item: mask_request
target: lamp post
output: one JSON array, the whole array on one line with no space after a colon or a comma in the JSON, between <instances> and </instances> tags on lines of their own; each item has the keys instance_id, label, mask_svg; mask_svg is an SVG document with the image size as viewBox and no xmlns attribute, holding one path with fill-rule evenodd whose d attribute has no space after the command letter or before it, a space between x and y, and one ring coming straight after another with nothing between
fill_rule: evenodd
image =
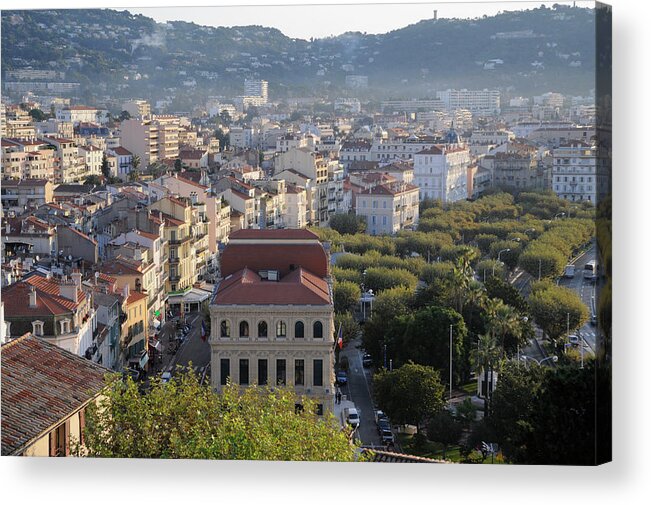
<instances>
[{"instance_id":1,"label":"lamp post","mask_svg":"<svg viewBox=\"0 0 651 505\"><path fill-rule=\"evenodd\" d=\"M449 366L449 391L450 391L449 395L449 399L451 402L452 392L452 372L453 344L453 325L451 324L449 328L450 329L450 333L449 360L450 365Z\"/></svg>"},{"instance_id":2,"label":"lamp post","mask_svg":"<svg viewBox=\"0 0 651 505\"><path fill-rule=\"evenodd\" d=\"M497 263L501 263L501 254L504 252L509 252L512 250L509 248L505 249L503 249L498 252ZM495 263L493 266L493 276L495 276Z\"/></svg>"},{"instance_id":3,"label":"lamp post","mask_svg":"<svg viewBox=\"0 0 651 505\"><path fill-rule=\"evenodd\" d=\"M529 361L530 360L536 362L540 367L545 361L552 360L554 363L558 361L558 357L556 355L550 356L541 360L540 361L532 357L526 356L524 355L520 357L520 360L524 361L525 363Z\"/></svg>"}]
</instances>

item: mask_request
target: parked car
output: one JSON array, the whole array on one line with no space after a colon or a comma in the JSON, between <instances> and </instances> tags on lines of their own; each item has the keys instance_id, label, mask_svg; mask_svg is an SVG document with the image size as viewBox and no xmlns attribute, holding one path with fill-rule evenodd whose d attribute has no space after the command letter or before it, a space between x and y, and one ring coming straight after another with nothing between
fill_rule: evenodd
<instances>
[{"instance_id":1,"label":"parked car","mask_svg":"<svg viewBox=\"0 0 651 505\"><path fill-rule=\"evenodd\" d=\"M580 339L581 338L577 335L570 335L569 338L568 337L570 343L574 345L579 345Z\"/></svg>"},{"instance_id":2,"label":"parked car","mask_svg":"<svg viewBox=\"0 0 651 505\"><path fill-rule=\"evenodd\" d=\"M385 431L391 431L391 427L390 422L385 417L384 419L380 419L378 422L378 433L381 434Z\"/></svg>"},{"instance_id":3,"label":"parked car","mask_svg":"<svg viewBox=\"0 0 651 505\"><path fill-rule=\"evenodd\" d=\"M362 363L364 367L368 367L372 366L372 358L370 354L366 353L365 353L362 358Z\"/></svg>"},{"instance_id":4,"label":"parked car","mask_svg":"<svg viewBox=\"0 0 651 505\"><path fill-rule=\"evenodd\" d=\"M359 413L358 413L357 409L353 408L345 408L344 411L346 422L354 428L358 427L360 423Z\"/></svg>"},{"instance_id":5,"label":"parked car","mask_svg":"<svg viewBox=\"0 0 651 505\"><path fill-rule=\"evenodd\" d=\"M161 381L164 383L166 383L170 381L172 376L171 373L172 372L167 371L165 372L163 372L161 376Z\"/></svg>"},{"instance_id":6,"label":"parked car","mask_svg":"<svg viewBox=\"0 0 651 505\"><path fill-rule=\"evenodd\" d=\"M345 371L338 371L336 375L336 380L337 384L342 385L346 385L347 383L347 375Z\"/></svg>"},{"instance_id":7,"label":"parked car","mask_svg":"<svg viewBox=\"0 0 651 505\"><path fill-rule=\"evenodd\" d=\"M383 430L380 434L381 439L384 444L393 444L394 442L394 436L391 430Z\"/></svg>"},{"instance_id":8,"label":"parked car","mask_svg":"<svg viewBox=\"0 0 651 505\"><path fill-rule=\"evenodd\" d=\"M388 421L388 418L384 412L380 410L376 410L375 413L375 421L377 425L381 419L387 419Z\"/></svg>"}]
</instances>

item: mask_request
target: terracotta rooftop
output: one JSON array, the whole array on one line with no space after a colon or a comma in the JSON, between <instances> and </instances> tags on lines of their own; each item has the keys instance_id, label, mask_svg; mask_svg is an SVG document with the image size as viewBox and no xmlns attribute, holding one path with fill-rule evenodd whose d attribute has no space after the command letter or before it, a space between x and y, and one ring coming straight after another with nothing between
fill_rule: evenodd
<instances>
[{"instance_id":1,"label":"terracotta rooftop","mask_svg":"<svg viewBox=\"0 0 651 505\"><path fill-rule=\"evenodd\" d=\"M270 230L254 230L246 229L233 232L229 237L229 242L223 252L221 260L221 271L223 276L227 276L247 267L256 272L263 270L279 270L281 277L284 276L300 266L320 278L328 277L329 273L327 255L317 236L308 230L300 229Z\"/></svg>"},{"instance_id":2,"label":"terracotta rooftop","mask_svg":"<svg viewBox=\"0 0 651 505\"><path fill-rule=\"evenodd\" d=\"M119 146L112 149L112 151L117 155L123 156L127 156L132 155L132 153L124 147Z\"/></svg>"},{"instance_id":3,"label":"terracotta rooftop","mask_svg":"<svg viewBox=\"0 0 651 505\"><path fill-rule=\"evenodd\" d=\"M1 352L1 380L2 403L1 407L2 429L2 455L20 454L28 444L44 434L58 423L81 408L104 388L104 374L109 371L103 367L29 334L2 345Z\"/></svg>"},{"instance_id":4,"label":"terracotta rooftop","mask_svg":"<svg viewBox=\"0 0 651 505\"><path fill-rule=\"evenodd\" d=\"M68 314L76 309L79 303L62 296L60 292L61 281L53 278L47 278L39 274L29 276L23 280L3 288L2 296L5 307L5 316L8 320L14 317L36 317ZM36 307L30 307L30 293L33 286L36 292ZM84 296L82 291L78 289L77 299L81 301Z\"/></svg>"},{"instance_id":5,"label":"terracotta rooftop","mask_svg":"<svg viewBox=\"0 0 651 505\"><path fill-rule=\"evenodd\" d=\"M286 305L290 304L297 305L326 305L331 303L328 285L326 281L300 267L280 278L279 282L260 279L259 275L250 269L246 268L226 277L218 288L213 303L217 305Z\"/></svg>"}]
</instances>

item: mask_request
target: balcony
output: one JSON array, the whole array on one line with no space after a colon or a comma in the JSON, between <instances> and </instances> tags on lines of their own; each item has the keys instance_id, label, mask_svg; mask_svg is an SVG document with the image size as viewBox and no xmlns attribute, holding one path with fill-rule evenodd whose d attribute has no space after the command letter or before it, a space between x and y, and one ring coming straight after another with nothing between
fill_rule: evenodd
<instances>
[{"instance_id":1,"label":"balcony","mask_svg":"<svg viewBox=\"0 0 651 505\"><path fill-rule=\"evenodd\" d=\"M179 263L180 260L179 257L170 257L168 261L169 261L170 264L175 264Z\"/></svg>"},{"instance_id":2,"label":"balcony","mask_svg":"<svg viewBox=\"0 0 651 505\"><path fill-rule=\"evenodd\" d=\"M172 239L169 240L169 244L172 245L181 245L189 241L193 238L190 234L182 238Z\"/></svg>"}]
</instances>

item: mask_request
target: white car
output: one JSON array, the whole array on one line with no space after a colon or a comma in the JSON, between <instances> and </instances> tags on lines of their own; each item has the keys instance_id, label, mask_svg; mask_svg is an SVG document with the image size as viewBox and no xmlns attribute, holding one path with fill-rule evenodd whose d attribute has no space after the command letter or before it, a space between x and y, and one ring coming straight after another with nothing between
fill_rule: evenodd
<instances>
[{"instance_id":1,"label":"white car","mask_svg":"<svg viewBox=\"0 0 651 505\"><path fill-rule=\"evenodd\" d=\"M568 338L570 343L574 345L579 345L580 339L580 337L576 335L570 335Z\"/></svg>"},{"instance_id":2,"label":"white car","mask_svg":"<svg viewBox=\"0 0 651 505\"><path fill-rule=\"evenodd\" d=\"M170 381L172 376L171 373L172 372L167 371L162 373L161 378L162 383L166 383Z\"/></svg>"},{"instance_id":3,"label":"white car","mask_svg":"<svg viewBox=\"0 0 651 505\"><path fill-rule=\"evenodd\" d=\"M351 425L353 428L357 428L360 424L360 420L359 415L357 409L353 408L350 408L346 409L346 419L347 423Z\"/></svg>"}]
</instances>

